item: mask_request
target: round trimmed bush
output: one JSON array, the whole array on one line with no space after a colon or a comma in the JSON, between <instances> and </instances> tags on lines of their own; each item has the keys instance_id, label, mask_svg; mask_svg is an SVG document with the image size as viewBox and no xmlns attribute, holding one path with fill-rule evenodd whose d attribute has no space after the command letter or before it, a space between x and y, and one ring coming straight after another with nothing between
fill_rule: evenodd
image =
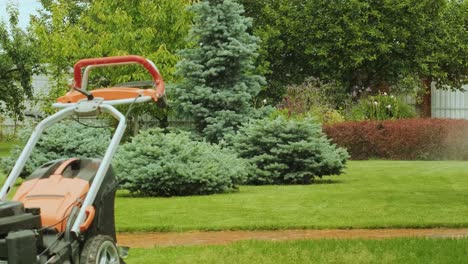
<instances>
[{"instance_id":1,"label":"round trimmed bush","mask_svg":"<svg viewBox=\"0 0 468 264\"><path fill-rule=\"evenodd\" d=\"M247 175L248 167L248 162L239 158L233 153L216 145L191 140L189 132L165 133L160 129L149 129L134 137L131 142L124 144L120 149L115 161L115 168L122 187L136 194L146 196L178 196L211 194L225 192L237 189L237 185L242 183Z\"/></svg>"},{"instance_id":2,"label":"round trimmed bush","mask_svg":"<svg viewBox=\"0 0 468 264\"><path fill-rule=\"evenodd\" d=\"M107 128L96 128L88 127L76 122L70 121L66 121L61 123L56 124L45 130L35 147L22 172L20 177L25 177L31 174L34 170L47 162L59 159L76 157L81 158L99 158L103 156L109 144L111 136L111 131ZM16 145L12 150L10 156L1 160L1 167L5 173L9 173L13 167L23 148ZM32 132L32 129L24 129L19 134L19 139L23 142L27 142Z\"/></svg>"},{"instance_id":3,"label":"round trimmed bush","mask_svg":"<svg viewBox=\"0 0 468 264\"><path fill-rule=\"evenodd\" d=\"M240 129L239 133L232 138L232 146L241 157L249 160L254 168L250 172L247 180L248 184L262 185L267 184L307 184L313 182L314 178L330 175L337 175L341 174L348 156L347 150L332 145L323 133L320 126L310 118L288 118L281 115L273 119L256 120Z\"/></svg>"}]
</instances>

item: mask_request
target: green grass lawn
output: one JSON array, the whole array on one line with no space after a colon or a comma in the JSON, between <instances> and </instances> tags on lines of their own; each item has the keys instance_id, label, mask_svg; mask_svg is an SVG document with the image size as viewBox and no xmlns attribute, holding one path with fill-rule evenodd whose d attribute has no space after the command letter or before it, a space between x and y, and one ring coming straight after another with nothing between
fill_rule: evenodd
<instances>
[{"instance_id":1,"label":"green grass lawn","mask_svg":"<svg viewBox=\"0 0 468 264\"><path fill-rule=\"evenodd\" d=\"M180 264L184 263L197 264L221 263L252 264L267 264L276 263L280 264L295 263L383 263L404 263L417 264L438 263L442 264L457 263L466 263L468 252L468 239L392 239L390 240L324 240L281 242L246 241L224 246L199 246L144 249L131 249L129 258L125 260L128 264L137 263L172 263Z\"/></svg>"},{"instance_id":2,"label":"green grass lawn","mask_svg":"<svg viewBox=\"0 0 468 264\"><path fill-rule=\"evenodd\" d=\"M8 142L0 142L0 158L8 156L10 153L11 148L16 145L19 144L17 141L10 141ZM3 183L3 180L5 177L4 173L0 170L0 182Z\"/></svg>"},{"instance_id":3,"label":"green grass lawn","mask_svg":"<svg viewBox=\"0 0 468 264\"><path fill-rule=\"evenodd\" d=\"M344 175L332 178L337 182L330 184L317 184L305 186L265 186L261 187L249 186L241 187L239 192L219 195L171 198L130 198L121 193L116 202L116 217L118 231L165 231L255 229L337 228L440 227L468 227L468 162L445 161L435 162L385 161L352 161Z\"/></svg>"},{"instance_id":4,"label":"green grass lawn","mask_svg":"<svg viewBox=\"0 0 468 264\"><path fill-rule=\"evenodd\" d=\"M344 175L330 178L335 182L302 186L242 186L239 192L218 195L170 198L134 198L126 196L124 192L119 192L116 202L116 222L119 231L176 231L199 230L260 230L264 229L329 228L444 227L468 227L468 162L446 161L429 162L419 161L351 161ZM0 155L5 155L14 143L0 143Z\"/></svg>"},{"instance_id":5,"label":"green grass lawn","mask_svg":"<svg viewBox=\"0 0 468 264\"><path fill-rule=\"evenodd\" d=\"M8 156L10 153L11 148L15 145L20 144L16 141L13 141L9 142L0 142L0 158L3 157Z\"/></svg>"}]
</instances>

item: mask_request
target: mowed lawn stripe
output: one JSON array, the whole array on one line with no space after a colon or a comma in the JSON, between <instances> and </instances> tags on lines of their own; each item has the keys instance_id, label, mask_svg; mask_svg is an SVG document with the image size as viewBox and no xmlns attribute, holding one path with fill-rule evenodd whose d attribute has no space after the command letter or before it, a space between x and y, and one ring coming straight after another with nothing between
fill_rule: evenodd
<instances>
[{"instance_id":1,"label":"mowed lawn stripe","mask_svg":"<svg viewBox=\"0 0 468 264\"><path fill-rule=\"evenodd\" d=\"M299 186L242 186L238 192L218 195L169 198L129 198L125 192L119 192L116 204L117 227L119 231L178 231L201 230L256 230L318 228L416 228L439 227L468 227L468 162L450 161L351 161L344 175L330 178L334 182Z\"/></svg>"},{"instance_id":2,"label":"mowed lawn stripe","mask_svg":"<svg viewBox=\"0 0 468 264\"><path fill-rule=\"evenodd\" d=\"M251 241L245 241L223 246L199 246L177 247L167 247L148 249L131 249L129 257L125 262L129 264L136 263L142 264L146 263L175 264L189 263L194 264L221 264L225 263L246 264L271 264L276 263L280 264L299 263L351 263L355 264L366 263L397 264L401 263L416 264L423 264L430 263L434 264L461 263L466 263L466 257L468 253L468 239L412 239L362 240L324 240L281 242Z\"/></svg>"}]
</instances>

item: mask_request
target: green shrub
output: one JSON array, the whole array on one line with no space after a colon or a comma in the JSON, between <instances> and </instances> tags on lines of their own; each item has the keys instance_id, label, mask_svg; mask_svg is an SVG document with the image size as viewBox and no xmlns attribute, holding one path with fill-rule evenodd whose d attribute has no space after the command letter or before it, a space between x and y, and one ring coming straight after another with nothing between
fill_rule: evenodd
<instances>
[{"instance_id":1,"label":"green shrub","mask_svg":"<svg viewBox=\"0 0 468 264\"><path fill-rule=\"evenodd\" d=\"M115 167L122 187L133 193L145 196L176 196L210 194L235 190L238 184L242 183L247 175L248 167L248 162L239 158L233 153L214 145L204 142L192 141L188 132L170 133L164 134L161 129L151 129L142 132L133 138L131 142L124 144L121 148L115 160Z\"/></svg>"},{"instance_id":2,"label":"green shrub","mask_svg":"<svg viewBox=\"0 0 468 264\"><path fill-rule=\"evenodd\" d=\"M296 113L307 113L313 106L318 106L330 108L336 108L342 104L348 97L338 92L344 89L335 82L326 81L313 77L307 77L302 84L292 84L287 86L285 97L282 103L287 104L289 109Z\"/></svg>"},{"instance_id":3,"label":"green shrub","mask_svg":"<svg viewBox=\"0 0 468 264\"><path fill-rule=\"evenodd\" d=\"M335 92L341 88L332 82L324 82L316 78L310 77L305 80L304 83L296 85L289 85L287 88L287 92L280 105L280 108L287 110L289 115L305 115L310 114L316 118L321 124L333 124L343 122L345 121L344 116L337 110L338 106L337 102L342 102L345 98L341 95L339 95Z\"/></svg>"},{"instance_id":4,"label":"green shrub","mask_svg":"<svg viewBox=\"0 0 468 264\"><path fill-rule=\"evenodd\" d=\"M317 177L341 174L348 156L346 150L332 145L322 132L321 127L308 117L299 117L288 119L280 114L273 119L256 120L245 126L231 139L233 149L242 157L250 160L254 168L250 171L247 183L259 185L264 184L304 184L311 183Z\"/></svg>"},{"instance_id":5,"label":"green shrub","mask_svg":"<svg viewBox=\"0 0 468 264\"><path fill-rule=\"evenodd\" d=\"M347 148L352 158L357 160L368 159L414 160L468 160L468 141L466 140L468 132L468 120L440 119L431 118L429 119L411 119L379 121L356 121L337 124L324 127L324 132L338 145Z\"/></svg>"},{"instance_id":6,"label":"green shrub","mask_svg":"<svg viewBox=\"0 0 468 264\"><path fill-rule=\"evenodd\" d=\"M75 157L99 158L103 156L109 144L111 136L110 130L106 128L93 128L85 126L76 122L67 121L62 123L57 124L45 130L45 131L36 145L22 172L21 177L28 176L37 168L47 162L52 160ZM23 149L17 146L12 149L11 156L1 159L1 168L5 173L9 173ZM29 139L32 129L23 129L19 134L20 141L25 142Z\"/></svg>"},{"instance_id":7,"label":"green shrub","mask_svg":"<svg viewBox=\"0 0 468 264\"><path fill-rule=\"evenodd\" d=\"M320 123L326 125L330 125L340 123L345 121L345 117L338 110L325 107L321 106L314 106L316 107L311 107L309 114L310 114L316 118Z\"/></svg>"},{"instance_id":8,"label":"green shrub","mask_svg":"<svg viewBox=\"0 0 468 264\"><path fill-rule=\"evenodd\" d=\"M395 119L414 118L416 115L415 111L407 104L403 102L396 97L392 95L390 96L385 93L374 96L370 96L366 98L361 99L356 105L354 105L351 111L351 119L356 121L369 120L380 120Z\"/></svg>"}]
</instances>

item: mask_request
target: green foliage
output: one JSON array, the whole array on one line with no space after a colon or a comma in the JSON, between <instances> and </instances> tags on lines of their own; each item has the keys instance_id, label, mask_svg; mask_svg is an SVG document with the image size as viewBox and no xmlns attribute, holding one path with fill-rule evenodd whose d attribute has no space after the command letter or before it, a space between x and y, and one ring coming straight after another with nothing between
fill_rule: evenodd
<instances>
[{"instance_id":1,"label":"green foliage","mask_svg":"<svg viewBox=\"0 0 468 264\"><path fill-rule=\"evenodd\" d=\"M336 110L340 101L346 99L339 96L335 91L339 89L335 83L331 82L324 82L316 78L307 78L304 83L297 85L288 85L286 95L280 105L280 107L287 110L289 115L305 115L310 114L316 118L321 124L331 124L343 122L344 118L340 111Z\"/></svg>"},{"instance_id":2,"label":"green foliage","mask_svg":"<svg viewBox=\"0 0 468 264\"><path fill-rule=\"evenodd\" d=\"M260 68L267 72L268 87L264 95L273 98L280 99L286 83L300 83L308 76L315 76L325 80L333 80L343 85L344 90L336 92L351 93L357 89L369 87L375 92L384 87L392 86L397 90L399 81L408 76L435 80L439 86L449 85L455 88L460 88L462 83L467 81L468 73L468 33L466 29L468 13L468 1L432 0L396 0L386 1L372 0L332 1L312 0L267 0L259 1L243 0L249 16L254 17L254 33L261 38L261 58L267 62L259 62Z\"/></svg>"},{"instance_id":3,"label":"green foliage","mask_svg":"<svg viewBox=\"0 0 468 264\"><path fill-rule=\"evenodd\" d=\"M253 60L257 55L257 39L247 32L251 25L251 20L243 16L244 8L234 0L206 0L194 5L191 9L196 14L195 21L190 33L191 39L198 44L195 47L183 50L181 54L183 59L178 65L178 71L183 80L176 88L175 92L178 108L181 113L195 120L197 131L204 136L211 142L219 142L225 135L234 133L241 124L247 121L254 110L251 106L253 97L257 95L264 80L261 76L252 74L253 68Z\"/></svg>"},{"instance_id":4,"label":"green foliage","mask_svg":"<svg viewBox=\"0 0 468 264\"><path fill-rule=\"evenodd\" d=\"M44 11L32 21L32 27L39 40L43 62L49 65L48 69L53 78L54 84L50 94L52 100L63 94L67 89L66 83L70 77L68 68L78 60L84 58L134 54L144 56L151 60L158 66L161 73L168 82L174 81L175 64L179 59L175 52L188 46L186 39L191 21L191 15L185 9L193 0L162 0L120 1L108 0L82 1L59 0L57 1L43 0ZM101 86L138 80L151 79L142 66L124 66L110 69L93 71L91 78L92 86Z\"/></svg>"},{"instance_id":5,"label":"green foliage","mask_svg":"<svg viewBox=\"0 0 468 264\"><path fill-rule=\"evenodd\" d=\"M273 119L266 119L254 121L240 129L238 134L232 138L233 149L238 152L240 157L249 159L256 169L250 171L249 177L247 182L250 184L305 184L313 182L314 178L331 175L337 175L341 174L348 156L346 150L332 145L322 132L320 126L307 117L300 119L288 119L280 115Z\"/></svg>"},{"instance_id":6,"label":"green foliage","mask_svg":"<svg viewBox=\"0 0 468 264\"><path fill-rule=\"evenodd\" d=\"M36 47L32 35L28 32L23 31L18 25L19 14L17 8L11 5L7 5L7 11L9 15L9 24L4 21L0 21L0 114L2 117L7 116L14 117L19 119L23 119L23 105L25 97L32 97L33 89L31 83L32 75L36 73L39 67Z\"/></svg>"},{"instance_id":7,"label":"green foliage","mask_svg":"<svg viewBox=\"0 0 468 264\"><path fill-rule=\"evenodd\" d=\"M245 6L247 16L253 18L253 33L261 39L259 51L260 55L257 61L257 68L263 73L267 80L267 88L261 91L261 97L265 97L274 102L280 102L286 90L286 85L291 84L301 84L307 76L313 76L313 70L309 62L311 60L304 53L307 43L305 40L304 30L310 25L311 19L304 12L304 5L307 1L301 0L264 0L260 1L244 0L239 1Z\"/></svg>"},{"instance_id":8,"label":"green foliage","mask_svg":"<svg viewBox=\"0 0 468 264\"><path fill-rule=\"evenodd\" d=\"M431 37L426 40L421 53L418 49L414 57L420 75L430 80L435 81L437 88L447 89L447 85L452 89L462 89L462 85L468 83L468 1L464 0L446 0L441 11L432 18L436 21L432 32L429 33ZM425 32L421 32L423 38Z\"/></svg>"},{"instance_id":9,"label":"green foliage","mask_svg":"<svg viewBox=\"0 0 468 264\"><path fill-rule=\"evenodd\" d=\"M91 158L98 158L103 156L109 144L111 135L110 130L103 128L93 128L87 127L75 122L70 121L57 124L49 128L44 132L32 153L21 175L23 177L30 175L35 169L47 162L59 159L76 157ZM1 159L2 170L7 174L13 167L22 150L18 145L11 150L11 156ZM32 131L28 128L20 132L19 138L21 142L27 142Z\"/></svg>"},{"instance_id":10,"label":"green foliage","mask_svg":"<svg viewBox=\"0 0 468 264\"><path fill-rule=\"evenodd\" d=\"M417 116L413 108L396 97L392 95L388 95L385 93L381 94L367 97L360 100L351 110L351 119L356 121L365 120L381 120L394 119L413 118Z\"/></svg>"},{"instance_id":11,"label":"green foliage","mask_svg":"<svg viewBox=\"0 0 468 264\"><path fill-rule=\"evenodd\" d=\"M123 188L140 195L147 196L178 196L220 193L237 189L237 185L242 183L247 174L248 166L247 162L239 158L234 154L217 146L204 142L191 141L189 133L184 132L164 134L161 129L151 129L142 132L120 148L118 155L115 160L115 167Z\"/></svg>"},{"instance_id":12,"label":"green foliage","mask_svg":"<svg viewBox=\"0 0 468 264\"><path fill-rule=\"evenodd\" d=\"M309 114L313 116L317 119L318 122L325 125L330 125L340 123L345 121L345 117L338 110L325 107L321 106L315 106L310 109Z\"/></svg>"}]
</instances>

